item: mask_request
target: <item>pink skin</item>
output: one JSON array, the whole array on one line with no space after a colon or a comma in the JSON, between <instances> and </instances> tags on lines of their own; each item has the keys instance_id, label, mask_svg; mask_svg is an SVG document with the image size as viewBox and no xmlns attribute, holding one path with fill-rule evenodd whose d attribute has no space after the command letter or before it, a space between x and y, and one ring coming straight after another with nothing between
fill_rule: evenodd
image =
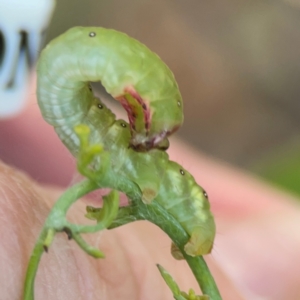
<instances>
[{"instance_id":1,"label":"pink skin","mask_svg":"<svg viewBox=\"0 0 300 300\"><path fill-rule=\"evenodd\" d=\"M213 251L207 258L224 298L232 300L239 299L300 299L299 281L300 269L297 263L300 258L300 208L294 197L271 187L250 175L229 165L212 159L179 141L171 140L170 156L191 172L208 193L217 225L217 235ZM70 185L74 180L74 161L62 145L51 127L42 120L32 92L32 98L26 110L22 115L15 119L0 122L0 133L1 139L0 156L2 160L22 169L41 183L36 183L14 169L0 164L0 234L1 238L0 251L1 262L0 275L0 295L6 299L20 299L25 270L31 249L44 220L52 204L61 192L61 189L41 186L42 183L52 183L62 186ZM150 224L138 222L115 230L90 237L90 241L108 254L105 260L95 260L86 256L73 242L69 242L63 234L59 236L47 255L44 255L37 279L37 299L63 299L96 299L94 295L103 295L103 299L173 299L160 278L155 267L155 263L160 263L173 275L184 290L193 287L198 290L190 272L184 262L174 261L169 253L170 241L160 230ZM70 214L72 220L82 220L84 202L80 202Z\"/></svg>"}]
</instances>

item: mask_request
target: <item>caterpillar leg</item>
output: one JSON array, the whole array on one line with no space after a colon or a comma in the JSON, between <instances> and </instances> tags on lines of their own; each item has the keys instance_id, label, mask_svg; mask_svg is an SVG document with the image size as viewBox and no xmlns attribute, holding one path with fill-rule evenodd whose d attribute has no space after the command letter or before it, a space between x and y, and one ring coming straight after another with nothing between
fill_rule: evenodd
<instances>
[{"instance_id":1,"label":"caterpillar leg","mask_svg":"<svg viewBox=\"0 0 300 300\"><path fill-rule=\"evenodd\" d=\"M178 247L172 242L171 245L171 253L173 257L177 260L183 260L184 258L184 257Z\"/></svg>"}]
</instances>

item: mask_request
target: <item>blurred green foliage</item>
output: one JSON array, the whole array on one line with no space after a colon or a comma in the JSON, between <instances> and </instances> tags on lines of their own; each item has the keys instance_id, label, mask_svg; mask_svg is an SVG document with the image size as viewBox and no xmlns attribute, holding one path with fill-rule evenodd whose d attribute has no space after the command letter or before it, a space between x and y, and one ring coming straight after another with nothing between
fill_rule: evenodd
<instances>
[{"instance_id":1,"label":"blurred green foliage","mask_svg":"<svg viewBox=\"0 0 300 300\"><path fill-rule=\"evenodd\" d=\"M263 177L263 178L281 188L300 196L300 139L287 144L270 154L255 164L252 169L255 173Z\"/></svg>"}]
</instances>

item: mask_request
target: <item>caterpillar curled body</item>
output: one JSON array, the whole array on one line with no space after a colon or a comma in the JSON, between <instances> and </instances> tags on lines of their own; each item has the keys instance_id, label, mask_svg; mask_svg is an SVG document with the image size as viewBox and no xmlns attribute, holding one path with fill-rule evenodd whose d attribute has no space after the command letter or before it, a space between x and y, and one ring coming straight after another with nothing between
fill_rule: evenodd
<instances>
[{"instance_id":1,"label":"caterpillar curled body","mask_svg":"<svg viewBox=\"0 0 300 300\"><path fill-rule=\"evenodd\" d=\"M185 246L186 253L192 256L204 255L211 252L215 235L215 225L206 193L195 181L192 175L175 162L169 160L168 154L160 149L166 147L166 137L182 123L182 100L172 73L157 57L141 44L118 32L99 28L73 28L50 43L42 52L38 65L38 85L37 90L38 102L45 120L53 125L61 140L76 157L80 145L73 127L79 124L87 124L91 130L91 142L102 144L110 154L110 170L118 177L129 179L139 187L142 193L142 200L148 204L155 200L170 213L182 226L191 237ZM89 87L89 81L101 80L107 91L120 101L129 114L129 124L123 120L116 120L115 115L94 95ZM113 52L113 46L120 48L118 53ZM101 46L104 42L109 45Z\"/></svg>"},{"instance_id":2,"label":"caterpillar curled body","mask_svg":"<svg viewBox=\"0 0 300 300\"><path fill-rule=\"evenodd\" d=\"M183 108L181 96L176 82L171 71L160 59L157 55L152 52L144 45L123 33L109 29L94 27L74 27L55 39L43 50L37 67L38 79L37 95L44 119L49 123L53 125L63 139L67 140L71 147L76 148L79 142L77 137L70 130L75 124L83 123L92 102L93 95L89 88L89 83L100 81L107 91L111 95L120 102L127 112L130 124L131 136L130 144L136 151L147 151L153 148L167 148L168 144L167 137L179 128L183 121Z\"/></svg>"},{"instance_id":3,"label":"caterpillar curled body","mask_svg":"<svg viewBox=\"0 0 300 300\"><path fill-rule=\"evenodd\" d=\"M131 135L128 123L123 120L116 120L114 114L98 99L94 97L94 102L87 115L87 124L92 130L92 140L103 145L105 149L109 150L111 158L110 164L113 171L118 177L123 176L131 180L138 185L142 192L144 203L150 203L155 200L170 213L182 226L190 236L190 239L185 246L186 253L192 256L204 255L210 253L212 248L215 235L215 224L214 219L210 210L210 206L206 192L198 185L192 175L181 166L174 161L170 161L167 153L158 149L153 149L147 152L137 152L127 146ZM173 255L177 249L173 249ZM178 258L175 254L174 257Z\"/></svg>"}]
</instances>

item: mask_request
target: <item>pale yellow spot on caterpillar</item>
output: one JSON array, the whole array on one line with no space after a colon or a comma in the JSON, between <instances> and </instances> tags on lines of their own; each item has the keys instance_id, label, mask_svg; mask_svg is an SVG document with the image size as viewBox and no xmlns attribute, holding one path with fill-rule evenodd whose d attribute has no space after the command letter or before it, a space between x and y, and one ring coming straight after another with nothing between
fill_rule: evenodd
<instances>
[{"instance_id":1,"label":"pale yellow spot on caterpillar","mask_svg":"<svg viewBox=\"0 0 300 300\"><path fill-rule=\"evenodd\" d=\"M193 232L189 240L184 247L185 252L189 255L194 257L195 256L199 256L203 255L208 254L211 252L213 246L213 242L212 240L207 238L207 237L204 233L202 228L198 228L193 231Z\"/></svg>"},{"instance_id":2,"label":"pale yellow spot on caterpillar","mask_svg":"<svg viewBox=\"0 0 300 300\"><path fill-rule=\"evenodd\" d=\"M145 188L144 190L143 188L142 195L142 199L143 203L147 204L151 204L152 200L156 197L157 193L158 192L154 190L149 188Z\"/></svg>"}]
</instances>

